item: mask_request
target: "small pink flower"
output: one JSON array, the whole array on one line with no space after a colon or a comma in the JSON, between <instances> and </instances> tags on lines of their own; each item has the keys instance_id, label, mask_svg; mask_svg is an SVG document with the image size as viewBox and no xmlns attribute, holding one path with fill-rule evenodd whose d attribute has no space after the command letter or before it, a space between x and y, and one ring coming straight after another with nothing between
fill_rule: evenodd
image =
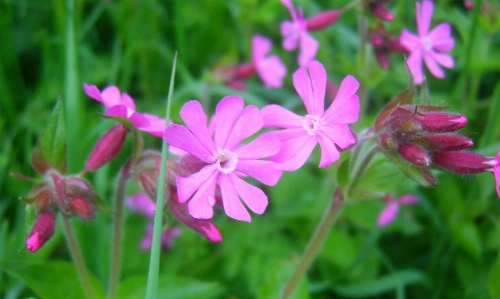
<instances>
[{"instance_id":1,"label":"small pink flower","mask_svg":"<svg viewBox=\"0 0 500 299\"><path fill-rule=\"evenodd\" d=\"M243 175L250 176L267 185L275 185L283 172L275 168L275 163L259 159L275 155L279 151L281 144L277 137L269 133L261 135L248 144L241 145L242 141L259 131L264 124L260 110L254 106L244 107L243 99L237 96L226 96L218 103L215 114L214 134L211 134L207 124L207 117L198 101L189 101L182 107L180 114L187 127L174 124L165 129L164 140L171 145L186 151L206 163L206 166L188 177L176 177L178 200L181 204L188 201L189 214L195 218L202 219L210 219L213 215L213 207L216 202L215 198L216 186L220 187L224 210L229 217L239 220L250 222L251 218L240 199L244 201L248 208L257 214L261 214L265 211L268 201L267 197L262 190L249 184L239 177Z\"/></svg>"},{"instance_id":2,"label":"small pink flower","mask_svg":"<svg viewBox=\"0 0 500 299\"><path fill-rule=\"evenodd\" d=\"M302 67L306 67L315 57L320 44L312 37L308 34L307 25L307 20L304 18L302 10L296 11L295 10L291 0L280 0L283 5L290 11L292 21L285 21L281 24L280 29L281 33L284 38L282 45L285 50L291 51L300 46L300 50L298 60L299 65Z\"/></svg>"},{"instance_id":3,"label":"small pink flower","mask_svg":"<svg viewBox=\"0 0 500 299\"><path fill-rule=\"evenodd\" d=\"M448 68L454 68L454 61L452 57L444 52L450 52L454 47L454 39L450 36L451 32L451 26L447 23L440 23L434 29L429 32L430 25L434 6L432 1L424 0L422 3L416 2L416 15L418 31L418 36L404 29L400 38L401 43L412 53L407 60L408 65L413 75L416 84L421 84L424 80L422 61L423 58L429 70L434 76L441 79L445 76L443 71L439 65Z\"/></svg>"},{"instance_id":4,"label":"small pink flower","mask_svg":"<svg viewBox=\"0 0 500 299\"><path fill-rule=\"evenodd\" d=\"M259 76L267 88L278 88L282 87L283 83L283 79L285 76L287 71L285 67L278 56L274 55L267 56L270 50L272 45L270 40L263 36L257 35L252 38L252 61L255 68Z\"/></svg>"},{"instance_id":5,"label":"small pink flower","mask_svg":"<svg viewBox=\"0 0 500 299\"><path fill-rule=\"evenodd\" d=\"M181 233L181 229L178 227L171 227L161 233L161 250L167 250L173 248L173 240L178 237ZM149 224L146 228L146 233L141 241L140 246L141 250L146 251L150 250L152 243L152 239L154 227L153 224Z\"/></svg>"},{"instance_id":6,"label":"small pink flower","mask_svg":"<svg viewBox=\"0 0 500 299\"><path fill-rule=\"evenodd\" d=\"M138 129L159 137L161 137L165 128L166 120L150 114L142 114L135 111L136 107L133 99L126 93L121 94L119 90L116 86L112 86L105 88L101 93L95 85L90 85L84 84L84 90L88 96L104 104L106 108L105 114L108 116L124 118L130 120L133 125Z\"/></svg>"},{"instance_id":7,"label":"small pink flower","mask_svg":"<svg viewBox=\"0 0 500 299\"><path fill-rule=\"evenodd\" d=\"M387 195L383 198L386 203L386 207L383 209L378 218L377 223L380 226L385 226L393 222L397 215L399 211L401 204L415 204L418 202L418 198L416 196L408 194L396 199L391 195Z\"/></svg>"},{"instance_id":8,"label":"small pink flower","mask_svg":"<svg viewBox=\"0 0 500 299\"><path fill-rule=\"evenodd\" d=\"M327 167L340 158L339 148L344 150L356 142L355 138L347 125L357 121L359 112L359 98L355 94L359 86L358 82L353 76L348 76L343 80L334 100L328 109L324 110L326 82L326 72L322 64L317 61L312 61L309 67L310 78L305 68L298 69L293 76L294 86L305 105L308 115L300 116L278 105L268 105L262 109L265 127L274 127L285 128L285 130L273 132L282 142L281 150L269 159L278 163L281 170L292 171L299 169L307 160L315 146L319 143L322 151L319 167Z\"/></svg>"},{"instance_id":9,"label":"small pink flower","mask_svg":"<svg viewBox=\"0 0 500 299\"><path fill-rule=\"evenodd\" d=\"M156 204L148 197L144 194L142 193L138 193L133 195L126 199L126 206L148 218L154 218L156 208Z\"/></svg>"}]
</instances>

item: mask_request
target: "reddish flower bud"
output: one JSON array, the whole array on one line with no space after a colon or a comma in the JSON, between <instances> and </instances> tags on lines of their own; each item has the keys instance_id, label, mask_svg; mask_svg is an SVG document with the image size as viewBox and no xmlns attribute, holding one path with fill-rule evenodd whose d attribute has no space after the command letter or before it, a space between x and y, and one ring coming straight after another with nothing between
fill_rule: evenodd
<instances>
[{"instance_id":1,"label":"reddish flower bud","mask_svg":"<svg viewBox=\"0 0 500 299\"><path fill-rule=\"evenodd\" d=\"M404 159L416 165L423 166L429 166L430 164L430 159L427 154L425 150L414 144L410 143L404 143L399 145L398 151Z\"/></svg>"},{"instance_id":2,"label":"reddish flower bud","mask_svg":"<svg viewBox=\"0 0 500 299\"><path fill-rule=\"evenodd\" d=\"M436 151L433 156L433 163L445 169L458 174L473 174L482 172L486 171L492 167L488 163L493 159L476 153L465 151Z\"/></svg>"},{"instance_id":3,"label":"reddish flower bud","mask_svg":"<svg viewBox=\"0 0 500 299\"><path fill-rule=\"evenodd\" d=\"M69 206L72 212L77 216L83 219L94 219L95 217L95 210L93 205L91 204L86 200L83 198L77 197L72 199Z\"/></svg>"},{"instance_id":4,"label":"reddish flower bud","mask_svg":"<svg viewBox=\"0 0 500 299\"><path fill-rule=\"evenodd\" d=\"M94 171L96 170L116 156L120 151L125 141L126 135L128 131L122 124L117 124L108 131L97 143L88 158L85 165L85 171Z\"/></svg>"},{"instance_id":5,"label":"reddish flower bud","mask_svg":"<svg viewBox=\"0 0 500 299\"><path fill-rule=\"evenodd\" d=\"M236 78L240 79L244 79L248 78L254 74L255 72L256 71L254 66L253 63L247 62L248 63L243 63L239 65L238 66L236 69Z\"/></svg>"},{"instance_id":6,"label":"reddish flower bud","mask_svg":"<svg viewBox=\"0 0 500 299\"><path fill-rule=\"evenodd\" d=\"M374 16L379 19L385 21L393 21L394 19L394 17L390 11L385 7L382 4L376 3L372 4L371 3L369 7Z\"/></svg>"},{"instance_id":7,"label":"reddish flower bud","mask_svg":"<svg viewBox=\"0 0 500 299\"><path fill-rule=\"evenodd\" d=\"M396 140L393 138L392 138L390 134L386 133L381 133L383 134L379 134L378 139L383 148L387 150L395 150L398 148L398 144Z\"/></svg>"},{"instance_id":8,"label":"reddish flower bud","mask_svg":"<svg viewBox=\"0 0 500 299\"><path fill-rule=\"evenodd\" d=\"M307 30L309 31L313 31L322 30L328 27L337 21L340 16L343 12L339 10L328 10L315 15L307 19Z\"/></svg>"},{"instance_id":9,"label":"reddish flower bud","mask_svg":"<svg viewBox=\"0 0 500 299\"><path fill-rule=\"evenodd\" d=\"M464 115L444 112L427 112L425 113L416 113L415 117L424 130L430 132L453 132L458 130L464 127L467 123L467 120Z\"/></svg>"},{"instance_id":10,"label":"reddish flower bud","mask_svg":"<svg viewBox=\"0 0 500 299\"><path fill-rule=\"evenodd\" d=\"M468 138L458 134L448 133L443 133L441 134L428 134L423 137L424 140L430 142L429 147L436 150L440 150L453 151L465 149L473 146L473 141Z\"/></svg>"},{"instance_id":11,"label":"reddish flower bud","mask_svg":"<svg viewBox=\"0 0 500 299\"><path fill-rule=\"evenodd\" d=\"M244 82L240 80L230 80L226 82L226 85L231 88L236 90L245 91L247 90L246 86Z\"/></svg>"},{"instance_id":12,"label":"reddish flower bud","mask_svg":"<svg viewBox=\"0 0 500 299\"><path fill-rule=\"evenodd\" d=\"M150 198L156 199L157 195L158 181L159 172L154 169L148 169L150 170L145 170L140 172L139 175L139 179L141 186L144 191L149 197Z\"/></svg>"},{"instance_id":13,"label":"reddish flower bud","mask_svg":"<svg viewBox=\"0 0 500 299\"><path fill-rule=\"evenodd\" d=\"M32 252L36 252L40 248L50 239L54 232L55 222L55 215L51 210L43 212L39 215L32 229L29 237L26 242L26 248Z\"/></svg>"},{"instance_id":14,"label":"reddish flower bud","mask_svg":"<svg viewBox=\"0 0 500 299\"><path fill-rule=\"evenodd\" d=\"M377 51L375 52L377 61L382 68L384 69L388 69L389 65L388 57L387 52L383 51Z\"/></svg>"},{"instance_id":15,"label":"reddish flower bud","mask_svg":"<svg viewBox=\"0 0 500 299\"><path fill-rule=\"evenodd\" d=\"M409 53L408 49L404 46L402 44L399 38L397 38L389 41L389 45L388 46L391 51L401 53Z\"/></svg>"}]
</instances>

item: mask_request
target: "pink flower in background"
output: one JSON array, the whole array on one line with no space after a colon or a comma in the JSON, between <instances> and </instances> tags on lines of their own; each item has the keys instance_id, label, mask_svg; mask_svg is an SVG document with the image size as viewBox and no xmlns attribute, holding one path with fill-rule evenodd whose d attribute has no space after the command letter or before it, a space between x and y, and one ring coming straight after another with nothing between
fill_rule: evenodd
<instances>
[{"instance_id":1,"label":"pink flower in background","mask_svg":"<svg viewBox=\"0 0 500 299\"><path fill-rule=\"evenodd\" d=\"M271 41L267 38L260 35L255 35L252 40L252 61L255 68L259 76L264 84L267 88L281 88L283 84L283 78L285 77L287 70L283 64L278 56L274 55L267 56L272 46Z\"/></svg>"},{"instance_id":2,"label":"pink flower in background","mask_svg":"<svg viewBox=\"0 0 500 299\"><path fill-rule=\"evenodd\" d=\"M497 194L500 199L500 148L499 150L496 157L495 156L494 160L496 163L496 164L493 169L493 172L495 177Z\"/></svg>"},{"instance_id":3,"label":"pink flower in background","mask_svg":"<svg viewBox=\"0 0 500 299\"><path fill-rule=\"evenodd\" d=\"M147 218L154 218L156 207L155 203L148 197L144 194L143 193L139 193L131 196L126 199L126 206L132 209L132 210L141 214Z\"/></svg>"},{"instance_id":4,"label":"pink flower in background","mask_svg":"<svg viewBox=\"0 0 500 299\"><path fill-rule=\"evenodd\" d=\"M159 137L161 137L165 128L165 119L162 119L154 115L148 114L142 114L135 111L136 107L133 99L126 93L121 94L119 89L115 86L110 86L106 88L101 92L99 90L95 85L90 85L84 84L84 90L88 96L104 104L106 108L105 114L108 116L124 118L130 120L133 125L138 129Z\"/></svg>"},{"instance_id":5,"label":"pink flower in background","mask_svg":"<svg viewBox=\"0 0 500 299\"><path fill-rule=\"evenodd\" d=\"M315 58L319 45L317 41L308 34L307 25L307 20L305 19L301 10L295 11L294 7L291 0L280 0L283 5L290 11L292 21L283 21L280 27L281 34L284 38L282 45L285 50L290 51L294 50L298 45L300 48L298 62L301 67L306 67Z\"/></svg>"},{"instance_id":6,"label":"pink flower in background","mask_svg":"<svg viewBox=\"0 0 500 299\"><path fill-rule=\"evenodd\" d=\"M378 218L377 223L380 226L385 226L393 222L399 211L401 204L415 204L418 202L418 198L416 196L408 194L396 199L391 195L387 194L383 199L387 206L383 209Z\"/></svg>"},{"instance_id":7,"label":"pink flower in background","mask_svg":"<svg viewBox=\"0 0 500 299\"><path fill-rule=\"evenodd\" d=\"M161 250L167 250L173 248L173 240L178 237L181 233L181 229L178 227L170 227L161 233ZM150 250L152 243L152 241L154 226L153 224L149 224L146 228L146 233L141 241L140 246L141 250L146 251Z\"/></svg>"},{"instance_id":8,"label":"pink flower in background","mask_svg":"<svg viewBox=\"0 0 500 299\"><path fill-rule=\"evenodd\" d=\"M251 218L240 198L244 201L248 208L258 214L262 214L266 209L268 202L267 197L261 189L249 184L239 177L243 175L250 176L267 185L275 185L283 172L275 168L275 163L259 159L275 155L279 151L281 144L277 137L269 133L261 135L246 145L241 145L242 141L259 131L264 124L260 110L254 106L244 107L243 99L237 96L226 96L218 103L215 114L214 134L211 134L207 124L207 117L198 101L189 101L181 109L180 114L186 126L171 124L165 131L164 138L166 142L191 154L207 164L203 168L188 177L176 177L178 200L181 204L188 201L189 214L195 218L208 219L213 216L213 207L216 202L215 198L216 186L220 187L223 206L226 213L229 217L239 220L250 222Z\"/></svg>"},{"instance_id":9,"label":"pink flower in background","mask_svg":"<svg viewBox=\"0 0 500 299\"><path fill-rule=\"evenodd\" d=\"M305 105L308 115L300 116L278 105L268 105L262 109L265 127L277 127L286 129L279 131L273 132L282 142L281 150L269 159L279 164L280 169L291 171L299 169L306 161L315 147L319 142L321 149L321 159L319 167L327 167L340 158L339 148L344 149L352 145L356 142L355 138L347 125L357 121L359 112L359 98L355 94L359 86L358 80L351 76L347 76L342 82L333 102L327 110L324 109L326 83L327 79L325 70L322 64L317 61L312 61L309 67L310 78L305 68L298 69L293 76L294 86Z\"/></svg>"},{"instance_id":10,"label":"pink flower in background","mask_svg":"<svg viewBox=\"0 0 500 299\"><path fill-rule=\"evenodd\" d=\"M451 26L447 23L441 23L429 32L430 25L434 6L432 2L428 0L424 0L422 3L416 2L416 15L418 31L418 36L404 29L400 38L401 43L412 53L407 60L408 65L413 75L416 84L421 84L424 80L422 61L423 59L430 72L437 78L444 78L444 72L439 65L448 68L454 68L454 60L450 55L443 53L451 51L454 47L454 39L450 36L451 32Z\"/></svg>"}]
</instances>

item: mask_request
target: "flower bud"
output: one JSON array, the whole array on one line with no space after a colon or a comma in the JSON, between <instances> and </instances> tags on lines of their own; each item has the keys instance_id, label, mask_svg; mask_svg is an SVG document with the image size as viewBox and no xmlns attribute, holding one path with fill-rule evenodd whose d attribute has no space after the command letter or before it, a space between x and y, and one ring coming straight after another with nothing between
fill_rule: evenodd
<instances>
[{"instance_id":1,"label":"flower bud","mask_svg":"<svg viewBox=\"0 0 500 299\"><path fill-rule=\"evenodd\" d=\"M236 69L236 78L240 79L244 79L248 78L254 74L255 72L255 68L253 64L254 63L246 62L248 63L243 63L239 65L238 66Z\"/></svg>"},{"instance_id":2,"label":"flower bud","mask_svg":"<svg viewBox=\"0 0 500 299\"><path fill-rule=\"evenodd\" d=\"M473 141L466 137L458 134L450 133L442 133L440 134L428 134L423 137L424 140L430 142L429 147L436 150L455 151L464 149L469 148L473 146Z\"/></svg>"},{"instance_id":3,"label":"flower bud","mask_svg":"<svg viewBox=\"0 0 500 299\"><path fill-rule=\"evenodd\" d=\"M96 170L116 156L120 151L125 141L126 135L128 131L122 124L117 124L108 131L97 143L88 158L85 165L85 171L94 171Z\"/></svg>"},{"instance_id":4,"label":"flower bud","mask_svg":"<svg viewBox=\"0 0 500 299\"><path fill-rule=\"evenodd\" d=\"M394 19L394 15L385 7L382 4L376 3L372 4L369 7L374 16L379 19L383 21L393 21Z\"/></svg>"},{"instance_id":5,"label":"flower bud","mask_svg":"<svg viewBox=\"0 0 500 299\"><path fill-rule=\"evenodd\" d=\"M419 113L415 114L415 117L424 130L430 132L453 132L458 130L464 127L467 123L467 120L464 115L444 112L426 112L424 113Z\"/></svg>"},{"instance_id":6,"label":"flower bud","mask_svg":"<svg viewBox=\"0 0 500 299\"><path fill-rule=\"evenodd\" d=\"M307 30L309 31L313 31L322 30L328 27L337 21L340 16L343 12L339 10L328 10L315 15L307 19Z\"/></svg>"},{"instance_id":7,"label":"flower bud","mask_svg":"<svg viewBox=\"0 0 500 299\"><path fill-rule=\"evenodd\" d=\"M429 166L430 164L430 159L427 154L423 149L416 145L412 143L404 143L399 145L398 151L404 159L416 165L421 166Z\"/></svg>"},{"instance_id":8,"label":"flower bud","mask_svg":"<svg viewBox=\"0 0 500 299\"><path fill-rule=\"evenodd\" d=\"M486 171L492 167L487 163L493 159L476 153L465 151L438 151L433 154L433 163L449 171L459 174L473 174L482 172Z\"/></svg>"},{"instance_id":9,"label":"flower bud","mask_svg":"<svg viewBox=\"0 0 500 299\"><path fill-rule=\"evenodd\" d=\"M40 213L32 229L29 237L26 242L26 248L32 252L36 252L40 248L50 239L54 232L55 224L55 214L50 210Z\"/></svg>"},{"instance_id":10,"label":"flower bud","mask_svg":"<svg viewBox=\"0 0 500 299\"><path fill-rule=\"evenodd\" d=\"M69 205L70 210L77 216L83 219L94 219L95 217L95 213L93 205L83 198L79 197L77 197L72 199Z\"/></svg>"},{"instance_id":11,"label":"flower bud","mask_svg":"<svg viewBox=\"0 0 500 299\"><path fill-rule=\"evenodd\" d=\"M148 169L150 170L145 170L140 172L138 176L139 176L139 181L141 186L144 191L149 197L150 198L154 198L154 200L157 196L158 180L159 173L155 170L157 169Z\"/></svg>"}]
</instances>

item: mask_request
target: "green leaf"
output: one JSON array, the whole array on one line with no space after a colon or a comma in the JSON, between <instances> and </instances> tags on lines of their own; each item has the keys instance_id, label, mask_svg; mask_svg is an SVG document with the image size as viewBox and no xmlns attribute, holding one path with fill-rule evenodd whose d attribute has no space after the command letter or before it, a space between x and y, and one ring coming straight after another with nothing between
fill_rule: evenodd
<instances>
[{"instance_id":1,"label":"green leaf","mask_svg":"<svg viewBox=\"0 0 500 299\"><path fill-rule=\"evenodd\" d=\"M223 287L217 283L213 282L204 282L186 278L167 276L159 276L159 290L158 292L159 298L180 299L193 299L202 298L206 299L215 298L221 298L221 294L223 291ZM147 277L145 276L139 276L125 280L119 284L118 298L125 299L129 299L144 298L146 293Z\"/></svg>"},{"instance_id":2,"label":"green leaf","mask_svg":"<svg viewBox=\"0 0 500 299\"><path fill-rule=\"evenodd\" d=\"M500 298L500 283L499 285L500 277L500 258L498 258L494 264L492 266L488 282L488 287L490 294L492 298Z\"/></svg>"},{"instance_id":3,"label":"green leaf","mask_svg":"<svg viewBox=\"0 0 500 299\"><path fill-rule=\"evenodd\" d=\"M75 298L85 298L85 293L80 283L80 280L74 265L68 262L58 262L26 263L19 261L14 262L0 262L0 268L12 276L17 278L26 284L42 298L60 299ZM104 298L104 291L97 281L96 277L90 277L98 298Z\"/></svg>"},{"instance_id":4,"label":"green leaf","mask_svg":"<svg viewBox=\"0 0 500 299\"><path fill-rule=\"evenodd\" d=\"M346 286L338 285L334 286L333 289L337 294L348 297L362 297L379 295L391 291L395 291L400 287L412 284L426 282L426 278L422 272L414 269L409 269L405 270L397 271L375 280L369 282Z\"/></svg>"},{"instance_id":5,"label":"green leaf","mask_svg":"<svg viewBox=\"0 0 500 299\"><path fill-rule=\"evenodd\" d=\"M58 100L48 121L47 125L41 135L32 156L32 163L35 170L41 174L43 174L50 169L54 169L63 174L66 173L67 167L67 156L66 152L67 148L66 141L66 127L64 115L64 108L61 100Z\"/></svg>"},{"instance_id":6,"label":"green leaf","mask_svg":"<svg viewBox=\"0 0 500 299\"><path fill-rule=\"evenodd\" d=\"M280 298L280 295L284 286L287 281L291 276L295 269L297 263L289 261L285 261L273 269L276 269L270 273L267 281L261 287L259 291L258 299L269 299ZM306 299L310 298L309 294L307 277L303 277L299 282L295 289L288 298L293 299Z\"/></svg>"},{"instance_id":7,"label":"green leaf","mask_svg":"<svg viewBox=\"0 0 500 299\"><path fill-rule=\"evenodd\" d=\"M477 261L481 260L482 248L481 244L482 244L478 229L475 224L470 221L458 221L454 226L452 232L454 240L473 258Z\"/></svg>"}]
</instances>

